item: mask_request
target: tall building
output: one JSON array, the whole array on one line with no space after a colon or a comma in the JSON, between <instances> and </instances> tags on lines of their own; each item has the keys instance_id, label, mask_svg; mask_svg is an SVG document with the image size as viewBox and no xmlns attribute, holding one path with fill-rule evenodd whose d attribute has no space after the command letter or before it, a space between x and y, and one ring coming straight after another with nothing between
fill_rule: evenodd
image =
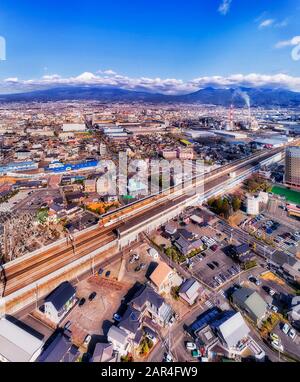
<instances>
[{"instance_id":1,"label":"tall building","mask_svg":"<svg viewBox=\"0 0 300 382\"><path fill-rule=\"evenodd\" d=\"M294 146L295 147L290 147L286 149L285 166L285 183L289 186L297 188L300 188L300 147Z\"/></svg>"}]
</instances>

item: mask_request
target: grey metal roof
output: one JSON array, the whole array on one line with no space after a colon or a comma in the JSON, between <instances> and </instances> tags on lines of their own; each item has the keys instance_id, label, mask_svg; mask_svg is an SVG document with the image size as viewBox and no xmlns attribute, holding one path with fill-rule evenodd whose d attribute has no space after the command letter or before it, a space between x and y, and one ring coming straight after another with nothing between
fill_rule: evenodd
<instances>
[{"instance_id":1,"label":"grey metal roof","mask_svg":"<svg viewBox=\"0 0 300 382\"><path fill-rule=\"evenodd\" d=\"M142 309L145 304L145 303L149 302L150 304L154 306L158 309L164 304L164 299L158 294L149 286L145 285L141 290L136 293L134 297L131 301L131 303L133 303L135 307Z\"/></svg>"},{"instance_id":2,"label":"grey metal roof","mask_svg":"<svg viewBox=\"0 0 300 382\"><path fill-rule=\"evenodd\" d=\"M51 302L57 310L60 310L71 297L76 293L76 289L67 281L66 281L61 284L55 289L45 298L45 302Z\"/></svg>"},{"instance_id":3,"label":"grey metal roof","mask_svg":"<svg viewBox=\"0 0 300 382\"><path fill-rule=\"evenodd\" d=\"M249 334L250 330L246 324L240 312L237 312L237 313L228 318L228 319L219 326L218 330L221 335L229 348L233 348L236 347L239 342Z\"/></svg>"},{"instance_id":4,"label":"grey metal roof","mask_svg":"<svg viewBox=\"0 0 300 382\"><path fill-rule=\"evenodd\" d=\"M95 347L93 355L91 359L92 362L105 362L110 361L113 357L113 345L110 343L97 343Z\"/></svg>"},{"instance_id":5,"label":"grey metal roof","mask_svg":"<svg viewBox=\"0 0 300 382\"><path fill-rule=\"evenodd\" d=\"M234 302L241 306L242 308L246 307L249 312L256 317L256 319L260 320L265 314L267 310L267 304L257 292L249 288L244 287L239 289L238 289L233 293L232 297Z\"/></svg>"},{"instance_id":6,"label":"grey metal roof","mask_svg":"<svg viewBox=\"0 0 300 382\"><path fill-rule=\"evenodd\" d=\"M67 355L70 350L72 346L72 343L69 336L62 332L58 332L52 342L47 346L38 359L38 362L60 362L66 358L67 360ZM71 358L73 358L72 355Z\"/></svg>"},{"instance_id":7,"label":"grey metal roof","mask_svg":"<svg viewBox=\"0 0 300 382\"><path fill-rule=\"evenodd\" d=\"M127 341L127 334L124 330L119 328L115 326L112 326L109 330L107 334L107 337L109 341L115 341L119 343L124 345Z\"/></svg>"},{"instance_id":8,"label":"grey metal roof","mask_svg":"<svg viewBox=\"0 0 300 382\"><path fill-rule=\"evenodd\" d=\"M247 252L248 250L249 252L250 247L249 249L249 244L245 243L244 243L242 244L241 244L235 247L235 250L238 255L241 255Z\"/></svg>"},{"instance_id":9,"label":"grey metal roof","mask_svg":"<svg viewBox=\"0 0 300 382\"><path fill-rule=\"evenodd\" d=\"M11 362L29 362L34 354L43 347L43 342L17 325L4 318L0 320L0 354L4 356L8 360Z\"/></svg>"},{"instance_id":10,"label":"grey metal roof","mask_svg":"<svg viewBox=\"0 0 300 382\"><path fill-rule=\"evenodd\" d=\"M119 327L123 329L127 330L133 333L136 333L140 325L140 318L141 312L138 311L131 306L128 306L119 324Z\"/></svg>"},{"instance_id":11,"label":"grey metal roof","mask_svg":"<svg viewBox=\"0 0 300 382\"><path fill-rule=\"evenodd\" d=\"M180 288L179 293L180 294L186 294L186 296L190 299L197 295L200 287L200 283L196 280L192 278L190 278L184 282Z\"/></svg>"}]
</instances>

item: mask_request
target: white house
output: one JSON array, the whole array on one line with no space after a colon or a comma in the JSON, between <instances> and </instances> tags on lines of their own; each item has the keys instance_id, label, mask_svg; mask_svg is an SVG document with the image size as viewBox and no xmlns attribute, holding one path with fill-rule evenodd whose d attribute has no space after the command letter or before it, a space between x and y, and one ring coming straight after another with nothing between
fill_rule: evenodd
<instances>
[{"instance_id":1,"label":"white house","mask_svg":"<svg viewBox=\"0 0 300 382\"><path fill-rule=\"evenodd\" d=\"M55 323L59 323L68 312L75 304L77 300L76 297L76 289L67 281L61 284L46 297L44 302L45 314L48 319Z\"/></svg>"}]
</instances>

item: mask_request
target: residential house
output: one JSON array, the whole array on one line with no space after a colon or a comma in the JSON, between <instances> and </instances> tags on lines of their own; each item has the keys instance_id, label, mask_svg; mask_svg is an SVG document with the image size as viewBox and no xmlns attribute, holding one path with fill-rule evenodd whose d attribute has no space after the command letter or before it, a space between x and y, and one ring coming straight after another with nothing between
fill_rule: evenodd
<instances>
[{"instance_id":1,"label":"residential house","mask_svg":"<svg viewBox=\"0 0 300 382\"><path fill-rule=\"evenodd\" d=\"M215 321L211 325L211 327L216 333L220 339L223 345L230 349L234 350L238 349L241 344L246 340L250 332L250 330L242 316L240 312L228 311L221 316L221 318Z\"/></svg>"},{"instance_id":2,"label":"residential house","mask_svg":"<svg viewBox=\"0 0 300 382\"><path fill-rule=\"evenodd\" d=\"M112 345L114 350L121 356L125 355L128 353L130 345L128 333L124 330L116 326L111 326L107 334L107 339Z\"/></svg>"},{"instance_id":3,"label":"residential house","mask_svg":"<svg viewBox=\"0 0 300 382\"><path fill-rule=\"evenodd\" d=\"M75 362L79 358L80 354L78 347L72 344L71 338L71 334L69 331L67 331L56 333L54 339L50 343L44 350L38 359L38 362Z\"/></svg>"},{"instance_id":4,"label":"residential house","mask_svg":"<svg viewBox=\"0 0 300 382\"><path fill-rule=\"evenodd\" d=\"M244 243L233 247L232 253L235 260L241 263L244 263L253 259L254 258L254 254L251 251L250 247L248 243Z\"/></svg>"},{"instance_id":5,"label":"residential house","mask_svg":"<svg viewBox=\"0 0 300 382\"><path fill-rule=\"evenodd\" d=\"M251 319L256 323L260 322L266 317L267 311L267 304L257 292L249 288L243 287L236 290L232 295L232 302L238 307L242 310L246 312Z\"/></svg>"},{"instance_id":6,"label":"residential house","mask_svg":"<svg viewBox=\"0 0 300 382\"><path fill-rule=\"evenodd\" d=\"M160 295L154 291L154 289L147 285L139 290L131 301L130 305L136 310L142 313L142 315L147 315L155 322L159 325L164 327L170 324L174 316L174 313L170 305L168 305Z\"/></svg>"},{"instance_id":7,"label":"residential house","mask_svg":"<svg viewBox=\"0 0 300 382\"><path fill-rule=\"evenodd\" d=\"M198 281L192 278L190 278L185 281L181 286L179 292L179 296L190 305L193 305L197 300L200 294L203 290L203 289Z\"/></svg>"},{"instance_id":8,"label":"residential house","mask_svg":"<svg viewBox=\"0 0 300 382\"><path fill-rule=\"evenodd\" d=\"M76 289L67 281L62 283L45 298L44 304L45 314L48 319L57 324L61 321L64 317L75 304L77 300L76 297Z\"/></svg>"},{"instance_id":9,"label":"residential house","mask_svg":"<svg viewBox=\"0 0 300 382\"><path fill-rule=\"evenodd\" d=\"M294 257L286 253L280 251L276 251L268 261L269 267L286 280L291 283L300 283L300 261Z\"/></svg>"},{"instance_id":10,"label":"residential house","mask_svg":"<svg viewBox=\"0 0 300 382\"><path fill-rule=\"evenodd\" d=\"M95 193L96 191L96 179L88 179L84 181L84 191L88 193Z\"/></svg>"},{"instance_id":11,"label":"residential house","mask_svg":"<svg viewBox=\"0 0 300 382\"><path fill-rule=\"evenodd\" d=\"M179 229L176 234L174 244L177 249L184 255L186 256L191 252L194 250L202 249L203 247L203 243L201 239L196 239L196 236L192 233L184 229Z\"/></svg>"},{"instance_id":12,"label":"residential house","mask_svg":"<svg viewBox=\"0 0 300 382\"><path fill-rule=\"evenodd\" d=\"M176 271L171 268L164 262L160 262L151 274L150 276L150 280L154 288L159 294L164 293L169 293L172 287L176 287L181 285L183 280L182 279L177 273Z\"/></svg>"},{"instance_id":13,"label":"residential house","mask_svg":"<svg viewBox=\"0 0 300 382\"><path fill-rule=\"evenodd\" d=\"M135 345L138 345L141 339L143 333L141 329L143 320L143 312L139 311L135 309L130 305L128 305L126 310L121 320L118 325L120 329L124 330L128 335Z\"/></svg>"},{"instance_id":14,"label":"residential house","mask_svg":"<svg viewBox=\"0 0 300 382\"><path fill-rule=\"evenodd\" d=\"M293 296L288 314L289 321L293 324L291 325L295 326L299 331L300 327L300 296Z\"/></svg>"},{"instance_id":15,"label":"residential house","mask_svg":"<svg viewBox=\"0 0 300 382\"><path fill-rule=\"evenodd\" d=\"M116 360L116 355L114 351L114 348L112 343L97 343L94 350L93 354L90 360L92 362L115 362Z\"/></svg>"}]
</instances>

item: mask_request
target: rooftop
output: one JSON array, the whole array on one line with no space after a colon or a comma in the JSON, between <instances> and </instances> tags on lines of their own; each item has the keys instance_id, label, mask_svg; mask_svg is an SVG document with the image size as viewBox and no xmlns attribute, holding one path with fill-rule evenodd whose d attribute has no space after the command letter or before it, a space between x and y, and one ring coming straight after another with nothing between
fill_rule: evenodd
<instances>
[{"instance_id":1,"label":"rooftop","mask_svg":"<svg viewBox=\"0 0 300 382\"><path fill-rule=\"evenodd\" d=\"M43 346L43 341L37 338L28 332L5 318L0 320L0 354L4 356L8 360L12 362L29 362L34 354Z\"/></svg>"}]
</instances>

